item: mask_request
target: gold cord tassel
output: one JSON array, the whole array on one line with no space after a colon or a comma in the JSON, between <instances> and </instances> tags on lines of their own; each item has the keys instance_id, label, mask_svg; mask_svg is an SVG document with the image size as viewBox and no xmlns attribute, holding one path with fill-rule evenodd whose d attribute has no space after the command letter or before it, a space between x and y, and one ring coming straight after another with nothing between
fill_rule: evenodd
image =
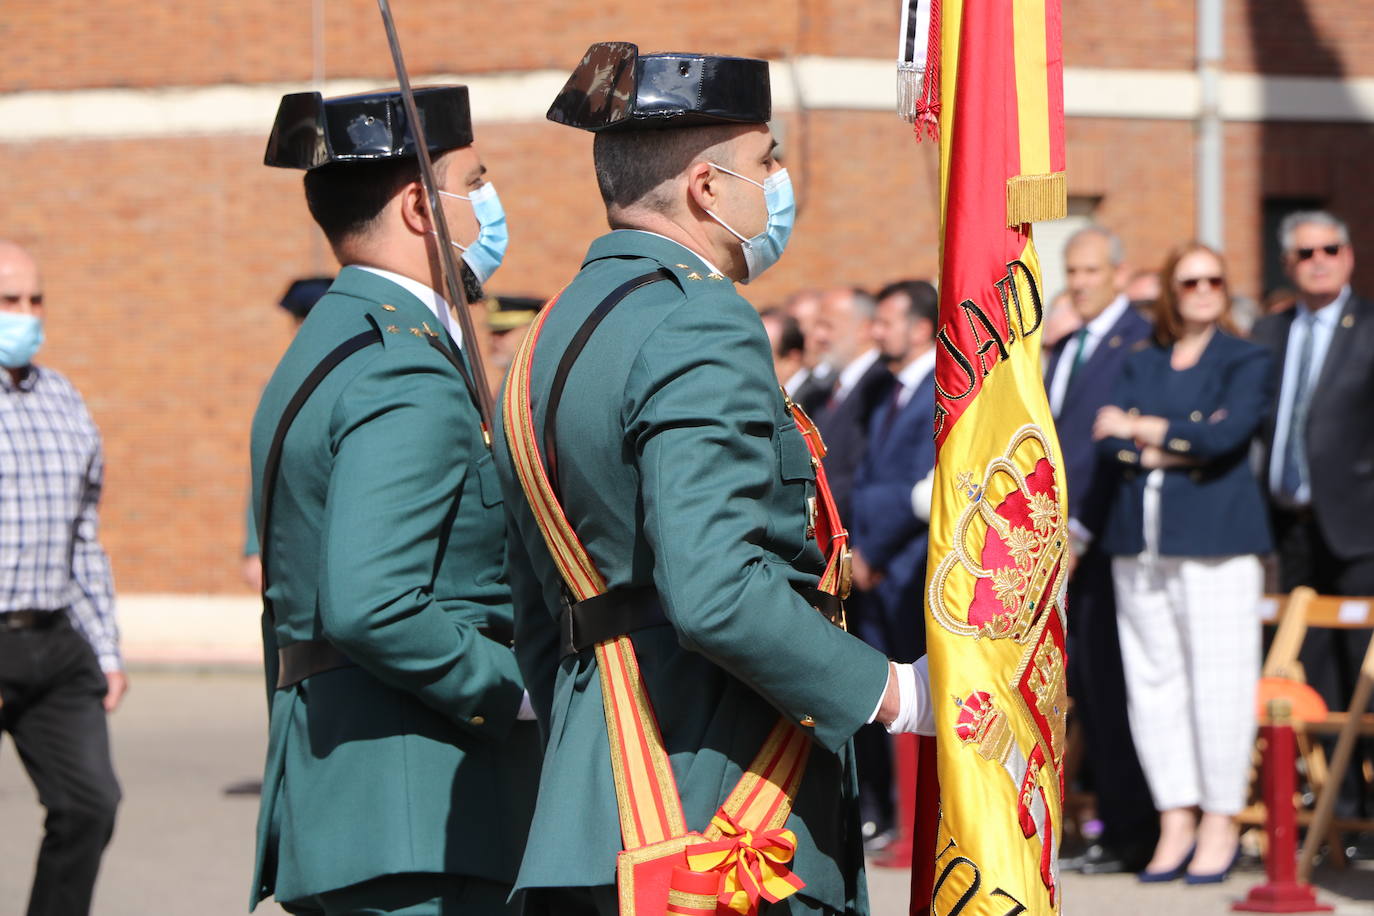
<instances>
[{"instance_id":1,"label":"gold cord tassel","mask_svg":"<svg viewBox=\"0 0 1374 916\"><path fill-rule=\"evenodd\" d=\"M1013 176L1007 180L1007 227L1016 227L1023 224L1060 219L1067 216L1067 191L1064 171L1046 174Z\"/></svg>"}]
</instances>

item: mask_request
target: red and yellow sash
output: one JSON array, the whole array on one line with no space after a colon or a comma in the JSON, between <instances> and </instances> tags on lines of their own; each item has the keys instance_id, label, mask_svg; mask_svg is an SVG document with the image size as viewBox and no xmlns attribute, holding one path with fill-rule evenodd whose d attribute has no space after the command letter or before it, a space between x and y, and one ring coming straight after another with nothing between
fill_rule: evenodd
<instances>
[{"instance_id":1,"label":"red and yellow sash","mask_svg":"<svg viewBox=\"0 0 1374 916\"><path fill-rule=\"evenodd\" d=\"M796 836L784 827L806 766L811 738L785 718L776 722L754 760L703 832L688 831L675 779L652 705L641 676L634 645L627 635L595 645L624 848L616 864L621 916L704 916L718 912L756 914L760 901L777 902L805 886L788 866L795 852ZM576 602L605 593L606 584L558 503L538 449L531 402L531 364L541 330L558 297L553 298L536 319L513 362L504 397L505 430L516 473L550 553ZM788 401L813 454L818 486L811 524L829 559L819 588L840 596L847 590L848 544L819 462L825 450L809 418Z\"/></svg>"}]
</instances>

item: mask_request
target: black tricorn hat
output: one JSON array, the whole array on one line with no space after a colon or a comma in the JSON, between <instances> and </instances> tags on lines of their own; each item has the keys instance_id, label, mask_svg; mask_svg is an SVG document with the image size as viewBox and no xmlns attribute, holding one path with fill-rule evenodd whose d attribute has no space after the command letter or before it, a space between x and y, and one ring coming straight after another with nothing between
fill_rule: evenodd
<instances>
[{"instance_id":1,"label":"black tricorn hat","mask_svg":"<svg viewBox=\"0 0 1374 916\"><path fill-rule=\"evenodd\" d=\"M283 95L265 152L264 165L309 170L337 162L365 162L416 156L416 143L409 128L401 93L394 90L324 99L318 91ZM456 85L414 89L414 97L431 155L471 145L473 141L467 86Z\"/></svg>"},{"instance_id":2,"label":"black tricorn hat","mask_svg":"<svg viewBox=\"0 0 1374 916\"><path fill-rule=\"evenodd\" d=\"M636 45L624 42L601 42L590 47L547 113L548 120L591 131L673 128L732 123L765 123L771 118L771 91L766 60L674 52L640 55Z\"/></svg>"},{"instance_id":3,"label":"black tricorn hat","mask_svg":"<svg viewBox=\"0 0 1374 916\"><path fill-rule=\"evenodd\" d=\"M499 333L524 327L533 321L546 300L534 297L501 295L488 298L488 325L491 331Z\"/></svg>"},{"instance_id":4,"label":"black tricorn hat","mask_svg":"<svg viewBox=\"0 0 1374 916\"><path fill-rule=\"evenodd\" d=\"M334 281L332 277L319 276L294 280L284 294L279 304L285 310L297 318L303 320L318 301L328 290Z\"/></svg>"}]
</instances>

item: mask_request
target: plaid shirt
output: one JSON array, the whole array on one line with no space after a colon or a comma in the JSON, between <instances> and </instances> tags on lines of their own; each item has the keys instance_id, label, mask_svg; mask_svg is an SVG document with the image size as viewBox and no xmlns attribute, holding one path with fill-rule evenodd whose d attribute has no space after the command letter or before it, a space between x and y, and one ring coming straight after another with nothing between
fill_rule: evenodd
<instances>
[{"instance_id":1,"label":"plaid shirt","mask_svg":"<svg viewBox=\"0 0 1374 916\"><path fill-rule=\"evenodd\" d=\"M104 671L122 668L114 612L114 590L109 561L97 538L98 508L103 476L103 459L100 436L79 393L64 376L54 370L33 366L16 386L9 372L0 369L0 612L21 610L66 611L92 646Z\"/></svg>"}]
</instances>

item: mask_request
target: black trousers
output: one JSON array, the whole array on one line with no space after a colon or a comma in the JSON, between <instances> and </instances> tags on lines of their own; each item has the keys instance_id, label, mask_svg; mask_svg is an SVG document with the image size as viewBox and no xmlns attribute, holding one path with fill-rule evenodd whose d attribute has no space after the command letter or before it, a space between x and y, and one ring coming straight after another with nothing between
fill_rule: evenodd
<instances>
[{"instance_id":1,"label":"black trousers","mask_svg":"<svg viewBox=\"0 0 1374 916\"><path fill-rule=\"evenodd\" d=\"M1138 759L1128 721L1126 689L1118 634L1115 597L1109 556L1092 548L1081 557L1068 588L1069 643L1067 647L1069 691L1082 726L1085 757L1098 803L1098 814L1104 825L1102 844L1122 853L1152 848L1158 835L1158 818Z\"/></svg>"},{"instance_id":2,"label":"black trousers","mask_svg":"<svg viewBox=\"0 0 1374 916\"><path fill-rule=\"evenodd\" d=\"M1310 511L1296 512L1277 510L1272 516L1278 557L1280 591L1286 593L1299 586L1308 586L1325 595L1374 596L1374 555L1342 559L1331 550ZM1339 630L1314 628L1307 633L1299 656L1310 684L1320 693L1331 710L1345 710L1355 686L1362 662L1374 629ZM1363 778L1363 761L1374 760L1374 742L1362 738L1358 743L1337 802L1337 814L1350 817L1369 817L1374 811L1374 794ZM1326 740L1328 754L1334 749L1335 739Z\"/></svg>"},{"instance_id":3,"label":"black trousers","mask_svg":"<svg viewBox=\"0 0 1374 916\"><path fill-rule=\"evenodd\" d=\"M62 611L52 625L42 629L0 630L0 728L8 732L47 812L27 916L77 916L88 913L101 856L112 834L120 791L113 769L103 700L108 686L90 645L71 625Z\"/></svg>"}]
</instances>

